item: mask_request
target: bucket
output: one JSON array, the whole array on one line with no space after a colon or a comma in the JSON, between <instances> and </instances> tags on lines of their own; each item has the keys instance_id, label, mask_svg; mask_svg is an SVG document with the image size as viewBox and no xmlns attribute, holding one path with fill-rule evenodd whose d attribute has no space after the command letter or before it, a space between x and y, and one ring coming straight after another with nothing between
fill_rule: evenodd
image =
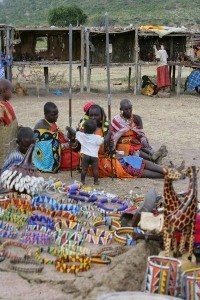
<instances>
[{"instance_id":1,"label":"bucket","mask_svg":"<svg viewBox=\"0 0 200 300\"><path fill-rule=\"evenodd\" d=\"M173 297L164 295L165 296L160 295L152 294L141 292L113 292L115 293L110 293L100 296L95 300L169 300L180 300L180 298Z\"/></svg>"},{"instance_id":2,"label":"bucket","mask_svg":"<svg viewBox=\"0 0 200 300\"><path fill-rule=\"evenodd\" d=\"M181 288L182 294L182 298L188 300L199 300L200 298L200 268L193 268L195 269L186 270L182 275L181 286L183 287Z\"/></svg>"},{"instance_id":3,"label":"bucket","mask_svg":"<svg viewBox=\"0 0 200 300\"><path fill-rule=\"evenodd\" d=\"M145 291L147 292L166 295L175 296L179 293L178 288L180 280L180 273L181 263L178 259L167 257L151 256L149 257L148 257L146 273L145 280Z\"/></svg>"}]
</instances>

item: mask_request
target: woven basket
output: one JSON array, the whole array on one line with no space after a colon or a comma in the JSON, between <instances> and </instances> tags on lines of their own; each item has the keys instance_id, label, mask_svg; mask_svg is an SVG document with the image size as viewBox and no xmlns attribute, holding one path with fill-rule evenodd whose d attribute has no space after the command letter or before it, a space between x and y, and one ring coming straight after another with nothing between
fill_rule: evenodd
<instances>
[{"instance_id":1,"label":"woven basket","mask_svg":"<svg viewBox=\"0 0 200 300\"><path fill-rule=\"evenodd\" d=\"M6 158L10 152L11 151L16 147L16 139L18 127L18 123L17 120L14 120L11 125L4 126L0 126L0 142L1 140L0 147L0 169L1 169L4 163Z\"/></svg>"}]
</instances>

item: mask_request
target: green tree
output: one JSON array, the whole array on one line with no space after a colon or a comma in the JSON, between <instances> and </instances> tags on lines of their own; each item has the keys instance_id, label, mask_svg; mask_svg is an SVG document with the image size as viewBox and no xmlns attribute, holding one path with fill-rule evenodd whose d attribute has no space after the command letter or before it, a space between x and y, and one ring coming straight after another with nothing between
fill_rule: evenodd
<instances>
[{"instance_id":1,"label":"green tree","mask_svg":"<svg viewBox=\"0 0 200 300\"><path fill-rule=\"evenodd\" d=\"M51 9L48 14L48 19L49 25L52 25L61 27L68 26L71 24L74 26L78 26L85 23L87 19L87 15L84 13L82 9L75 5L71 5L73 6L61 6Z\"/></svg>"}]
</instances>

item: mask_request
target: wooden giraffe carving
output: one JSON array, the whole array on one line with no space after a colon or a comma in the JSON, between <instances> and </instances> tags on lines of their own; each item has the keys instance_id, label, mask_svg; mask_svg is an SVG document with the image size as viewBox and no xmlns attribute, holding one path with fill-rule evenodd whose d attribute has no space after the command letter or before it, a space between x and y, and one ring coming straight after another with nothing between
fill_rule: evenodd
<instances>
[{"instance_id":1,"label":"wooden giraffe carving","mask_svg":"<svg viewBox=\"0 0 200 300\"><path fill-rule=\"evenodd\" d=\"M163 237L164 245L166 245L166 240L168 236L167 232L168 230L168 225L167 216L174 212L180 205L182 202L179 198L177 194L174 189L173 185L173 181L178 180L183 176L177 169L173 168L167 168L167 173L165 174L164 183L164 190L163 194L164 200L164 216L163 233Z\"/></svg>"},{"instance_id":2,"label":"wooden giraffe carving","mask_svg":"<svg viewBox=\"0 0 200 300\"><path fill-rule=\"evenodd\" d=\"M180 244L179 249L179 254L183 254L185 247L185 243L187 235L189 236L189 258L193 257L192 256L194 243L194 232L195 220L197 212L198 206L197 208L198 203L197 194L197 174L200 169L194 166L192 166L181 172L185 176L189 177L189 188L184 200L180 204L176 209L169 214L165 214L164 228L166 235L166 239L164 240L165 254L167 256L169 256L171 245L171 241L173 245L177 244L174 241L176 240L175 233L176 230L182 230L182 235ZM178 249L173 249L176 250Z\"/></svg>"}]
</instances>

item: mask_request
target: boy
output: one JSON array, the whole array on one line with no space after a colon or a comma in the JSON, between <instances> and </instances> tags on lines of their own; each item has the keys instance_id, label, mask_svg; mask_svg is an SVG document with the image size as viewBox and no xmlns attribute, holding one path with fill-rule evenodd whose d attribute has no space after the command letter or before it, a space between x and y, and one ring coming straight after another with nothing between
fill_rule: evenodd
<instances>
[{"instance_id":1,"label":"boy","mask_svg":"<svg viewBox=\"0 0 200 300\"><path fill-rule=\"evenodd\" d=\"M91 165L93 171L94 177L94 184L97 185L99 184L98 177L98 152L100 147L104 142L108 142L112 133L113 132L109 131L108 132L105 137L101 137L98 135L94 134L97 128L97 125L95 120L89 119L84 124L84 132L79 132L81 131L76 132L76 138L79 142L81 144L81 148L80 152L82 155L82 165L81 180L82 184L85 184L85 179L88 169L89 165ZM70 131L70 127L67 127L67 130Z\"/></svg>"},{"instance_id":2,"label":"boy","mask_svg":"<svg viewBox=\"0 0 200 300\"><path fill-rule=\"evenodd\" d=\"M16 143L18 144L17 148L12 151L11 152L8 156L3 166L2 171L2 172L9 168L13 165L20 164L22 161L28 149L31 144L34 144L34 134L32 129L28 127L21 127L18 132L17 137L17 139Z\"/></svg>"}]
</instances>

